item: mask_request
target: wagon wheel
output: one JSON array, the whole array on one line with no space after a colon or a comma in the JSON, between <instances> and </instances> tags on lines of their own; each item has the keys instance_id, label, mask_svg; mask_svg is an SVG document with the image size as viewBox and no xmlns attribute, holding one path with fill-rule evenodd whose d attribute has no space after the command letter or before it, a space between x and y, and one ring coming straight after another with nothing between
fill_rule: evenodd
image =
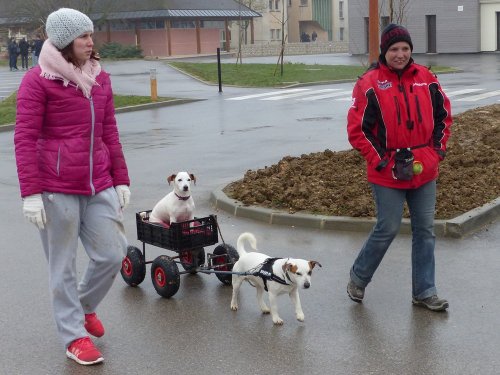
<instances>
[{"instance_id":1,"label":"wagon wheel","mask_svg":"<svg viewBox=\"0 0 500 375\"><path fill-rule=\"evenodd\" d=\"M226 244L217 246L214 250L213 255L227 255L213 258L213 262L214 270L219 271L232 271L234 263L239 259L239 256L236 249L230 245ZM232 285L232 274L220 274L216 273L217 278L225 285Z\"/></svg>"},{"instance_id":2,"label":"wagon wheel","mask_svg":"<svg viewBox=\"0 0 500 375\"><path fill-rule=\"evenodd\" d=\"M155 289L160 296L167 298L169 298L175 294L179 290L180 280L179 271L177 265L169 256L161 255L154 259L151 268L151 278Z\"/></svg>"},{"instance_id":3,"label":"wagon wheel","mask_svg":"<svg viewBox=\"0 0 500 375\"><path fill-rule=\"evenodd\" d=\"M197 273L196 268L200 266L205 264L205 253L204 248L197 248L190 250L180 251L179 256L180 261L183 268L187 271L193 274Z\"/></svg>"},{"instance_id":4,"label":"wagon wheel","mask_svg":"<svg viewBox=\"0 0 500 375\"><path fill-rule=\"evenodd\" d=\"M125 282L129 285L134 287L137 286L144 280L146 272L146 267L143 256L142 252L136 247L132 246L128 246L127 251L127 256L122 260L121 274Z\"/></svg>"}]
</instances>

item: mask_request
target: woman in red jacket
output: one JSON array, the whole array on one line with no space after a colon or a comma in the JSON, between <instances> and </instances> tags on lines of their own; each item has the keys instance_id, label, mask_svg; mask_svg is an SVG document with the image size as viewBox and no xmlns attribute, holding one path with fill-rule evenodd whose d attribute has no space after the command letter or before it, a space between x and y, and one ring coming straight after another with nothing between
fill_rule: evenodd
<instances>
[{"instance_id":1,"label":"woman in red jacket","mask_svg":"<svg viewBox=\"0 0 500 375\"><path fill-rule=\"evenodd\" d=\"M412 303L436 311L446 310L449 305L446 300L438 298L435 283L435 267L434 250L435 246L434 217L439 162L444 158L452 120L449 101L434 74L427 68L414 63L411 57L413 46L408 30L400 25L389 24L381 34L381 52L378 63L370 68L357 82L353 90L352 103L348 113L347 131L351 145L361 153L366 160L368 180L372 187L377 213L377 221L351 269L347 292L352 301L361 302L366 288L391 243L399 231L405 200L410 212L412 235Z\"/></svg>"},{"instance_id":2,"label":"woman in red jacket","mask_svg":"<svg viewBox=\"0 0 500 375\"><path fill-rule=\"evenodd\" d=\"M114 112L113 98L109 75L102 70L94 51L92 38L93 24L89 17L74 9L61 8L48 16L46 24L48 39L43 45L39 58L39 65L26 73L18 91L16 124L14 137L16 160L25 217L39 228L43 246L49 267L49 284L54 316L59 334L65 346L68 357L83 365L95 364L103 361L103 357L88 335L99 337L104 334L104 327L94 312L109 290L125 256L127 243L124 233L122 210L128 205L130 197L128 172L119 138ZM76 254L79 238L90 259L82 279L77 285Z\"/></svg>"}]
</instances>

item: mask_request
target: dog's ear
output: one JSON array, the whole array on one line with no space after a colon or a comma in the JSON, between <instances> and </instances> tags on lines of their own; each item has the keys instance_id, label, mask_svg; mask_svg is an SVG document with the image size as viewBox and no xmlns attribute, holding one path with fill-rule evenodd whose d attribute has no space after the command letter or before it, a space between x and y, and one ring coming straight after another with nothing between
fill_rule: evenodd
<instances>
[{"instance_id":1,"label":"dog's ear","mask_svg":"<svg viewBox=\"0 0 500 375\"><path fill-rule=\"evenodd\" d=\"M194 183L196 186L196 176L195 178L194 174L189 174L190 178Z\"/></svg>"},{"instance_id":2,"label":"dog's ear","mask_svg":"<svg viewBox=\"0 0 500 375\"><path fill-rule=\"evenodd\" d=\"M317 264L320 268L321 267L323 266L317 261L311 260L310 259L309 264L311 271Z\"/></svg>"},{"instance_id":3,"label":"dog's ear","mask_svg":"<svg viewBox=\"0 0 500 375\"><path fill-rule=\"evenodd\" d=\"M288 271L292 273L296 273L298 268L297 266L291 263L285 262L282 267L284 273Z\"/></svg>"},{"instance_id":4,"label":"dog's ear","mask_svg":"<svg viewBox=\"0 0 500 375\"><path fill-rule=\"evenodd\" d=\"M169 176L168 177L167 179L169 186L171 182L175 180L176 176L177 175L173 174Z\"/></svg>"}]
</instances>

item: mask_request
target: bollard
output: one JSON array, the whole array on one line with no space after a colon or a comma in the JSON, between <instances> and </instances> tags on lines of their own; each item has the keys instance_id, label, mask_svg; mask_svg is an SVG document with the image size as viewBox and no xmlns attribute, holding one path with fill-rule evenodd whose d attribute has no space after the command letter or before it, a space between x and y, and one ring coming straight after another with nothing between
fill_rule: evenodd
<instances>
[{"instance_id":1,"label":"bollard","mask_svg":"<svg viewBox=\"0 0 500 375\"><path fill-rule=\"evenodd\" d=\"M219 92L220 94L222 91L222 87L221 70L221 65L220 52L220 48L217 48L217 60L218 74Z\"/></svg>"},{"instance_id":2,"label":"bollard","mask_svg":"<svg viewBox=\"0 0 500 375\"><path fill-rule=\"evenodd\" d=\"M154 102L156 102L158 98L157 91L157 84L156 73L156 69L150 69L150 76L151 96L151 100Z\"/></svg>"}]
</instances>

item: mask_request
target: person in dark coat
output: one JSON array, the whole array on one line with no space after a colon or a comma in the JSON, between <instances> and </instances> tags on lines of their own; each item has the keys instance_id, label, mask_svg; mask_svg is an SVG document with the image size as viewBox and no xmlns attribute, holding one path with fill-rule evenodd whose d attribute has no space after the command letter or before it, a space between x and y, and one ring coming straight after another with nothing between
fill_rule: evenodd
<instances>
[{"instance_id":1,"label":"person in dark coat","mask_svg":"<svg viewBox=\"0 0 500 375\"><path fill-rule=\"evenodd\" d=\"M38 59L44 42L41 38L40 34L37 34L36 38L32 43L31 49L32 53L32 67L34 67L39 64L38 63Z\"/></svg>"},{"instance_id":2,"label":"person in dark coat","mask_svg":"<svg viewBox=\"0 0 500 375\"><path fill-rule=\"evenodd\" d=\"M25 38L24 38L20 41L19 45L19 49L21 57L22 65L22 69L27 71L29 67L28 63L29 47L30 47L28 42L27 42Z\"/></svg>"},{"instance_id":3,"label":"person in dark coat","mask_svg":"<svg viewBox=\"0 0 500 375\"><path fill-rule=\"evenodd\" d=\"M18 70L17 66L18 46L18 45L14 38L12 38L9 43L8 46L9 61L9 65L10 71L16 71Z\"/></svg>"}]
</instances>

